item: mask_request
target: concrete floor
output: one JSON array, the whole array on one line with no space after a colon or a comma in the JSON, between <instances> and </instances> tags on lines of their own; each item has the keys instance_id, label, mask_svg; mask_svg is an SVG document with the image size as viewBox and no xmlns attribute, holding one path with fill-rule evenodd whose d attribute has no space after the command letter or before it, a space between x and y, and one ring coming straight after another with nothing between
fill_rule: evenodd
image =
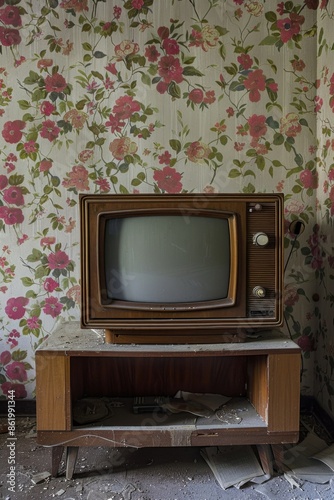
<instances>
[{"instance_id":1,"label":"concrete floor","mask_svg":"<svg viewBox=\"0 0 334 500\"><path fill-rule=\"evenodd\" d=\"M275 476L262 485L248 484L241 489L233 487L223 490L217 482L211 470L201 456L199 448L154 448L142 449L80 448L73 480L66 480L64 474L56 478L50 478L36 485L33 481L37 473L47 472L51 470L51 449L37 445L35 437L35 420L31 416L17 419L15 455L15 494L8 491L9 456L8 437L5 431L6 419L0 419L0 430L3 424L3 432L0 436L0 499L16 500L27 499L31 500L54 498L64 500L192 500L262 500L334 500L334 482L321 485L305 482L298 488L293 488L282 475Z\"/></svg>"}]
</instances>

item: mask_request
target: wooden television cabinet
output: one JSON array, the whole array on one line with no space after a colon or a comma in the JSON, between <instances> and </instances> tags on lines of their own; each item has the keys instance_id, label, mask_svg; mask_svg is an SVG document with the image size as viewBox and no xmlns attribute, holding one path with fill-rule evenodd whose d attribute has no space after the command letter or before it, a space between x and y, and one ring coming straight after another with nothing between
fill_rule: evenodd
<instances>
[{"instance_id":1,"label":"wooden television cabinet","mask_svg":"<svg viewBox=\"0 0 334 500\"><path fill-rule=\"evenodd\" d=\"M37 440L39 444L52 447L52 473L56 476L63 453L66 449L66 478L72 478L79 446L144 447L249 445L256 445L268 457L270 446L296 442L299 436L300 366L300 349L294 342L276 332L266 332L257 339L250 339L242 343L175 345L125 345L105 343L99 332L81 329L77 322L64 323L36 350L36 368ZM136 414L131 410L134 396L174 396L178 390L191 392L220 394L231 397L227 405L240 415L237 422L221 422L214 413L208 418L183 413L171 414ZM109 398L116 403L110 418L87 425L75 425L73 421L73 405L84 397L95 398Z\"/></svg>"}]
</instances>

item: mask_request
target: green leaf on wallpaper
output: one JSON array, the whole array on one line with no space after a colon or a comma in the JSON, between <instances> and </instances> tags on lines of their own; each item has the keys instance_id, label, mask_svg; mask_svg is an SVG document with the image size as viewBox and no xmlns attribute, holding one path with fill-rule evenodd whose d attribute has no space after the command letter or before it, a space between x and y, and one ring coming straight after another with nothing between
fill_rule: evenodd
<instances>
[{"instance_id":1,"label":"green leaf on wallpaper","mask_svg":"<svg viewBox=\"0 0 334 500\"><path fill-rule=\"evenodd\" d=\"M24 360L27 356L27 351L25 350L17 349L17 350L12 352L12 359L15 361L20 361Z\"/></svg>"},{"instance_id":2,"label":"green leaf on wallpaper","mask_svg":"<svg viewBox=\"0 0 334 500\"><path fill-rule=\"evenodd\" d=\"M275 133L273 139L273 144L276 145L282 145L284 142L284 137L283 135L279 133Z\"/></svg>"},{"instance_id":3,"label":"green leaf on wallpaper","mask_svg":"<svg viewBox=\"0 0 334 500\"><path fill-rule=\"evenodd\" d=\"M151 86L151 80L150 76L146 73L141 73L141 79L142 83L148 86Z\"/></svg>"},{"instance_id":4,"label":"green leaf on wallpaper","mask_svg":"<svg viewBox=\"0 0 334 500\"><path fill-rule=\"evenodd\" d=\"M263 171L265 167L265 160L263 156L258 156L255 161L256 164L259 169L259 170Z\"/></svg>"},{"instance_id":5,"label":"green leaf on wallpaper","mask_svg":"<svg viewBox=\"0 0 334 500\"><path fill-rule=\"evenodd\" d=\"M95 51L93 54L94 57L98 59L100 59L106 57L106 54L100 51Z\"/></svg>"},{"instance_id":6,"label":"green leaf on wallpaper","mask_svg":"<svg viewBox=\"0 0 334 500\"><path fill-rule=\"evenodd\" d=\"M249 175L254 177L255 178L256 176L254 171L249 169L244 172L244 176Z\"/></svg>"},{"instance_id":7,"label":"green leaf on wallpaper","mask_svg":"<svg viewBox=\"0 0 334 500\"><path fill-rule=\"evenodd\" d=\"M31 254L28 255L27 260L29 262L35 262L40 261L43 255L43 254L40 250L36 249L33 249Z\"/></svg>"},{"instance_id":8,"label":"green leaf on wallpaper","mask_svg":"<svg viewBox=\"0 0 334 500\"><path fill-rule=\"evenodd\" d=\"M300 154L296 154L294 158L295 162L298 166L302 166L304 162L303 160L303 156Z\"/></svg>"},{"instance_id":9,"label":"green leaf on wallpaper","mask_svg":"<svg viewBox=\"0 0 334 500\"><path fill-rule=\"evenodd\" d=\"M183 70L183 75L186 76L203 76L205 75L194 67L192 66L186 66Z\"/></svg>"},{"instance_id":10,"label":"green leaf on wallpaper","mask_svg":"<svg viewBox=\"0 0 334 500\"><path fill-rule=\"evenodd\" d=\"M120 185L120 186L119 190L120 194L128 194L129 192L127 188L123 185Z\"/></svg>"},{"instance_id":11,"label":"green leaf on wallpaper","mask_svg":"<svg viewBox=\"0 0 334 500\"><path fill-rule=\"evenodd\" d=\"M8 180L10 185L13 186L17 186L23 183L24 181L24 175L14 174L10 176Z\"/></svg>"},{"instance_id":12,"label":"green leaf on wallpaper","mask_svg":"<svg viewBox=\"0 0 334 500\"><path fill-rule=\"evenodd\" d=\"M25 110L30 108L31 106L29 102L25 100L20 100L16 101L18 102L20 109Z\"/></svg>"},{"instance_id":13,"label":"green leaf on wallpaper","mask_svg":"<svg viewBox=\"0 0 334 500\"><path fill-rule=\"evenodd\" d=\"M302 187L298 185L296 185L292 188L292 192L295 194L297 194L301 192L302 191Z\"/></svg>"},{"instance_id":14,"label":"green leaf on wallpaper","mask_svg":"<svg viewBox=\"0 0 334 500\"><path fill-rule=\"evenodd\" d=\"M275 45L275 43L279 40L278 36L272 36L270 35L266 37L259 43L260 46L267 45Z\"/></svg>"},{"instance_id":15,"label":"green leaf on wallpaper","mask_svg":"<svg viewBox=\"0 0 334 500\"><path fill-rule=\"evenodd\" d=\"M241 176L241 172L239 170L235 169L231 169L228 176L230 178L236 178L240 176Z\"/></svg>"},{"instance_id":16,"label":"green leaf on wallpaper","mask_svg":"<svg viewBox=\"0 0 334 500\"><path fill-rule=\"evenodd\" d=\"M173 139L169 141L169 144L172 149L178 153L181 151L181 145L180 141Z\"/></svg>"},{"instance_id":17,"label":"green leaf on wallpaper","mask_svg":"<svg viewBox=\"0 0 334 500\"><path fill-rule=\"evenodd\" d=\"M269 22L273 23L277 21L277 16L275 12L274 11L270 11L265 13L265 17ZM285 8L288 10L288 7Z\"/></svg>"},{"instance_id":18,"label":"green leaf on wallpaper","mask_svg":"<svg viewBox=\"0 0 334 500\"><path fill-rule=\"evenodd\" d=\"M34 285L34 281L30 278L26 277L22 277L24 278L21 278L21 281L24 286L29 287L33 286Z\"/></svg>"},{"instance_id":19,"label":"green leaf on wallpaper","mask_svg":"<svg viewBox=\"0 0 334 500\"><path fill-rule=\"evenodd\" d=\"M29 71L29 76L28 76L22 81L27 85L33 85L37 83L40 79L41 78L39 74L33 71Z\"/></svg>"},{"instance_id":20,"label":"green leaf on wallpaper","mask_svg":"<svg viewBox=\"0 0 334 500\"><path fill-rule=\"evenodd\" d=\"M298 173L302 171L303 170L301 166L297 166L299 167L296 167L292 169L290 169L286 175L286 178L290 178L289 177Z\"/></svg>"}]
</instances>

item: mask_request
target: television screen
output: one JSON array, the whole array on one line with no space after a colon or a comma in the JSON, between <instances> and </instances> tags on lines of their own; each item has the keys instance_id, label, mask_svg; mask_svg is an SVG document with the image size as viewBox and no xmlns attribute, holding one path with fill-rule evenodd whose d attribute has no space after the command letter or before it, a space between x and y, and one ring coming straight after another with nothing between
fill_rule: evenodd
<instances>
[{"instance_id":1,"label":"television screen","mask_svg":"<svg viewBox=\"0 0 334 500\"><path fill-rule=\"evenodd\" d=\"M111 218L105 222L105 261L104 265L108 298L131 302L139 302L173 304L210 301L225 299L228 295L231 265L229 224L227 218L165 214L167 215L151 215Z\"/></svg>"}]
</instances>

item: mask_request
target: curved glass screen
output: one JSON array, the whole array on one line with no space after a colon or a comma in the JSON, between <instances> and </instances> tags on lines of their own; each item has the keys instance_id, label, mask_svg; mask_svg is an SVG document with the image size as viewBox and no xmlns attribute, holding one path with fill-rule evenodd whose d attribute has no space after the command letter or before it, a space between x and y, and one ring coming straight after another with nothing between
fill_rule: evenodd
<instances>
[{"instance_id":1,"label":"curved glass screen","mask_svg":"<svg viewBox=\"0 0 334 500\"><path fill-rule=\"evenodd\" d=\"M109 219L106 223L105 234L105 269L108 298L133 302L178 303L201 302L227 298L231 265L229 224L226 218L174 215L144 215Z\"/></svg>"}]
</instances>

